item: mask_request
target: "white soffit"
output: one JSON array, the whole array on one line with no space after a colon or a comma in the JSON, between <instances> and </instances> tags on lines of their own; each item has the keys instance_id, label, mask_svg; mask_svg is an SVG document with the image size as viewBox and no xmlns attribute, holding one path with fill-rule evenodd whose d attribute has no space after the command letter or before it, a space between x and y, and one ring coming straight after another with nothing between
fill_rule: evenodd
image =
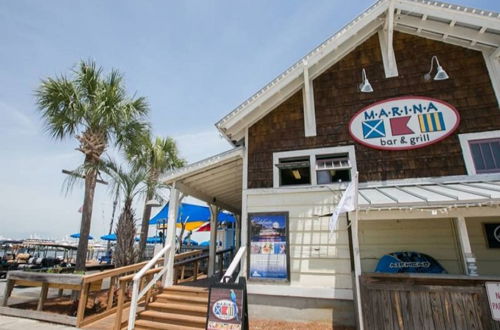
<instances>
[{"instance_id":1,"label":"white soffit","mask_svg":"<svg viewBox=\"0 0 500 330\"><path fill-rule=\"evenodd\" d=\"M434 1L414 0L379 0L339 31L277 77L215 124L221 133L230 141L237 141L244 137L244 129L250 126L275 108L303 86L303 79L304 63L307 63L311 80L315 78L365 40L383 27L388 8L394 8L395 13L394 22L394 29L398 31L411 34L489 53L499 52L500 46L500 13ZM388 5L392 2L393 6Z\"/></svg>"},{"instance_id":2,"label":"white soffit","mask_svg":"<svg viewBox=\"0 0 500 330\"><path fill-rule=\"evenodd\" d=\"M500 176L492 180L491 177L483 179L479 178L468 179L438 183L434 182L400 183L378 185L368 184L360 184L358 203L360 209L386 209L415 207L458 206L475 206L479 204L487 205L500 204Z\"/></svg>"},{"instance_id":3,"label":"white soffit","mask_svg":"<svg viewBox=\"0 0 500 330\"><path fill-rule=\"evenodd\" d=\"M166 184L171 185L175 184L176 188L186 194L215 205L234 213L241 213L242 184L243 154L243 148L239 147L195 163L186 166L168 173L160 180Z\"/></svg>"}]
</instances>

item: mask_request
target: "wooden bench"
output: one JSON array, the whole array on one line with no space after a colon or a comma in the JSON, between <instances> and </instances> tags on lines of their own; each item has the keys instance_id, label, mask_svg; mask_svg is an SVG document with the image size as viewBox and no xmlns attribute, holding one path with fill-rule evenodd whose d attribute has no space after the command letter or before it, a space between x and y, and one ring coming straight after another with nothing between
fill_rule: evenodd
<instances>
[{"instance_id":1,"label":"wooden bench","mask_svg":"<svg viewBox=\"0 0 500 330\"><path fill-rule=\"evenodd\" d=\"M59 289L59 295L61 296L64 289L81 291L83 279L83 275L46 273L19 271L10 271L7 276L7 281L3 299L2 306L7 306L9 297L10 297L15 286L41 287L41 291L37 306L37 310L39 311L43 310L43 305L47 298L48 288L54 288ZM101 289L102 281L93 283L91 290L94 291Z\"/></svg>"}]
</instances>

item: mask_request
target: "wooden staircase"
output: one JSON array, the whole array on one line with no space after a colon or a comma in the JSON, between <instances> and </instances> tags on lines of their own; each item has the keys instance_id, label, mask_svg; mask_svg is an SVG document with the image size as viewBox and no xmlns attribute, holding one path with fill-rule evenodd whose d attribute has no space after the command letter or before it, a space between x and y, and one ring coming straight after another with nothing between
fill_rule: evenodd
<instances>
[{"instance_id":1,"label":"wooden staircase","mask_svg":"<svg viewBox=\"0 0 500 330\"><path fill-rule=\"evenodd\" d=\"M153 302L150 302L145 309L137 314L135 325L135 329L139 330L146 329L162 329L177 330L204 329L206 324L208 303L208 288L202 288L176 285L163 289L162 293L158 294Z\"/></svg>"}]
</instances>

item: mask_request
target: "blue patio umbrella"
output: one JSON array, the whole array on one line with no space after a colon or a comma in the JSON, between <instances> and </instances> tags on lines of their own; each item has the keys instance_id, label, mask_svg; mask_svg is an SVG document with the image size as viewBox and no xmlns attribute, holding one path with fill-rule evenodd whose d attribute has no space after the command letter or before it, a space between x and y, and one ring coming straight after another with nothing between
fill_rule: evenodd
<instances>
[{"instance_id":1,"label":"blue patio umbrella","mask_svg":"<svg viewBox=\"0 0 500 330\"><path fill-rule=\"evenodd\" d=\"M188 224L192 224L192 226L187 225L186 229L187 231L195 229L210 219L210 211L208 207L204 206L195 205L186 203L182 203L179 209L177 223L179 228L181 223L187 222ZM151 224L162 224L168 222L168 214L169 204L167 204L148 222ZM233 223L235 220L234 215L220 211L218 215L219 222L228 223Z\"/></svg>"},{"instance_id":2,"label":"blue patio umbrella","mask_svg":"<svg viewBox=\"0 0 500 330\"><path fill-rule=\"evenodd\" d=\"M204 241L200 243L199 246L209 246L210 244L210 242L208 241Z\"/></svg>"},{"instance_id":3,"label":"blue patio umbrella","mask_svg":"<svg viewBox=\"0 0 500 330\"><path fill-rule=\"evenodd\" d=\"M196 241L191 239L184 239L183 244L188 245L197 246L200 244Z\"/></svg>"},{"instance_id":4,"label":"blue patio umbrella","mask_svg":"<svg viewBox=\"0 0 500 330\"><path fill-rule=\"evenodd\" d=\"M73 233L75 234L71 234L70 237L75 238L80 238L80 233ZM88 238L90 240L94 239L93 238L90 234Z\"/></svg>"},{"instance_id":5,"label":"blue patio umbrella","mask_svg":"<svg viewBox=\"0 0 500 330\"><path fill-rule=\"evenodd\" d=\"M116 241L117 239L116 233L115 235L114 233L112 234L104 235L100 237L101 240L112 241Z\"/></svg>"},{"instance_id":6,"label":"blue patio umbrella","mask_svg":"<svg viewBox=\"0 0 500 330\"><path fill-rule=\"evenodd\" d=\"M157 236L153 236L155 237L149 237L146 239L146 243L149 244L153 244L162 243L161 237Z\"/></svg>"},{"instance_id":7,"label":"blue patio umbrella","mask_svg":"<svg viewBox=\"0 0 500 330\"><path fill-rule=\"evenodd\" d=\"M152 236L154 237L149 237L146 239L146 243L149 244L153 244L160 243L162 242L160 237L158 236ZM137 242L141 241L140 240L140 237L136 237L135 240Z\"/></svg>"}]
</instances>

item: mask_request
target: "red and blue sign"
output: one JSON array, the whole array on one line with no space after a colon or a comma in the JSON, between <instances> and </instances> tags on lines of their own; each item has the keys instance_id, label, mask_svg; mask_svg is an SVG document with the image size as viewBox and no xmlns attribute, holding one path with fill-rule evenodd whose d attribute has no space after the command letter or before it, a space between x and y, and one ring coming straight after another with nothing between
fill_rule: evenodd
<instances>
[{"instance_id":1,"label":"red and blue sign","mask_svg":"<svg viewBox=\"0 0 500 330\"><path fill-rule=\"evenodd\" d=\"M459 112L451 105L441 100L417 96L408 96L384 100L370 105L357 112L352 118L349 124L349 131L354 140L368 147L385 150L405 150L419 148L441 141L453 133L458 127L460 120Z\"/></svg>"}]
</instances>

